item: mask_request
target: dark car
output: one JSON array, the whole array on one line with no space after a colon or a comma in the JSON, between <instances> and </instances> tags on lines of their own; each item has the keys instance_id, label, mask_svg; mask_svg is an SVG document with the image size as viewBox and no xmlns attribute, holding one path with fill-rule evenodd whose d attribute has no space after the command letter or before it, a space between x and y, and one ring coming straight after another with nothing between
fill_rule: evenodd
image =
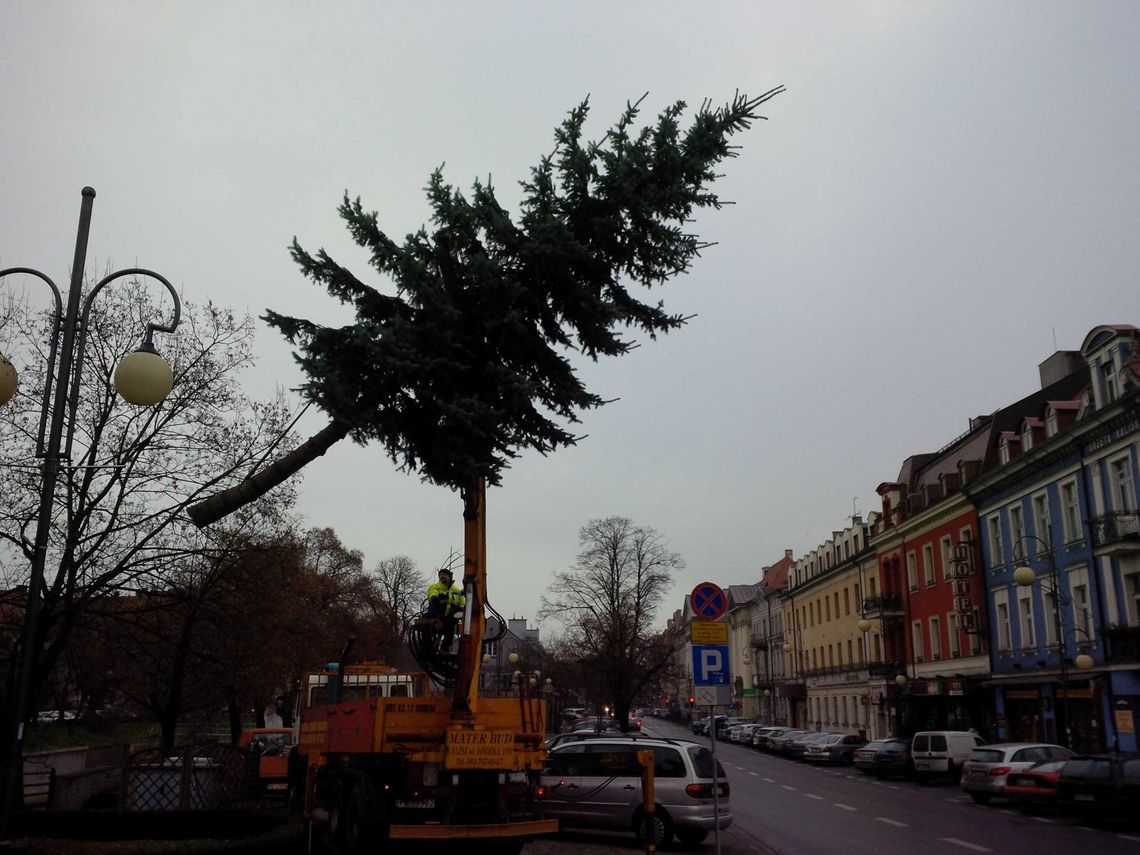
<instances>
[{"instance_id":1,"label":"dark car","mask_svg":"<svg viewBox=\"0 0 1140 855\"><path fill-rule=\"evenodd\" d=\"M867 743L866 739L857 735L832 734L815 740L806 744L803 759L808 761L834 765L852 765L854 752Z\"/></svg>"},{"instance_id":2,"label":"dark car","mask_svg":"<svg viewBox=\"0 0 1140 855\"><path fill-rule=\"evenodd\" d=\"M855 751L853 755L853 765L863 773L884 777L899 775L912 778L914 771L910 751L910 740L898 737L893 737L868 743Z\"/></svg>"},{"instance_id":3,"label":"dark car","mask_svg":"<svg viewBox=\"0 0 1140 855\"><path fill-rule=\"evenodd\" d=\"M1107 755L1086 755L1070 758L1062 770L1057 783L1058 802L1061 807L1080 814L1089 819L1120 820L1134 817L1140 806L1140 754L1111 754Z\"/></svg>"},{"instance_id":4,"label":"dark car","mask_svg":"<svg viewBox=\"0 0 1140 855\"><path fill-rule=\"evenodd\" d=\"M558 734L546 742L546 749L551 750L556 747L574 742L605 738L635 738L641 734L623 734L617 731L605 730L600 732L593 730L582 730Z\"/></svg>"}]
</instances>

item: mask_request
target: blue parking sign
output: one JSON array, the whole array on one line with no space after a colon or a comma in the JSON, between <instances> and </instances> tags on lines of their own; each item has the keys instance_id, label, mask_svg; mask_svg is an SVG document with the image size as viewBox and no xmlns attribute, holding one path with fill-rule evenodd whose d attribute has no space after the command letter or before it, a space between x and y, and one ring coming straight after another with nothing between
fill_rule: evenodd
<instances>
[{"instance_id":1,"label":"blue parking sign","mask_svg":"<svg viewBox=\"0 0 1140 855\"><path fill-rule=\"evenodd\" d=\"M728 645L692 645L694 685L725 685L731 683L729 667Z\"/></svg>"}]
</instances>

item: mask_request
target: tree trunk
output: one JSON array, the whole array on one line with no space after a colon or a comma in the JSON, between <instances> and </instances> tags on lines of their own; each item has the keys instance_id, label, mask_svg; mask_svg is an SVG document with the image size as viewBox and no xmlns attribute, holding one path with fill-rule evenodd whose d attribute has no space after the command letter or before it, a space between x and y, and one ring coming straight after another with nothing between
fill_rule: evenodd
<instances>
[{"instance_id":1,"label":"tree trunk","mask_svg":"<svg viewBox=\"0 0 1140 855\"><path fill-rule=\"evenodd\" d=\"M230 732L231 744L237 747L242 729L241 712L234 687L231 685L226 688L227 704L227 710Z\"/></svg>"},{"instance_id":2,"label":"tree trunk","mask_svg":"<svg viewBox=\"0 0 1140 855\"><path fill-rule=\"evenodd\" d=\"M350 428L346 423L333 421L326 427L292 451L250 476L235 486L213 495L189 507L188 514L192 522L201 529L251 503L298 472L304 466L320 457L336 442L348 436Z\"/></svg>"}]
</instances>

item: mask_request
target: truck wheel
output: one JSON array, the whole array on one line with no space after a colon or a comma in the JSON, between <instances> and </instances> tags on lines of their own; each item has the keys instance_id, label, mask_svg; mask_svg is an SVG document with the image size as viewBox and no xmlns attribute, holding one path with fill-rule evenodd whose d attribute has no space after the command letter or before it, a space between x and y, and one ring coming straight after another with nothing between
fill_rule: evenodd
<instances>
[{"instance_id":1,"label":"truck wheel","mask_svg":"<svg viewBox=\"0 0 1140 855\"><path fill-rule=\"evenodd\" d=\"M375 817L375 811L367 784L358 784L345 793L345 803L341 833L344 851L350 855L357 853L368 852L376 848L379 836L379 825Z\"/></svg>"}]
</instances>

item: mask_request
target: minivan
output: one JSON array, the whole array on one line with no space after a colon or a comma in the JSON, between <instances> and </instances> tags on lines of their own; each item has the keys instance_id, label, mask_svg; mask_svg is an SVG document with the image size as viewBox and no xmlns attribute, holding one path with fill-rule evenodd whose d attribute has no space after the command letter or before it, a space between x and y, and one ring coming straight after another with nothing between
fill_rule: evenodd
<instances>
[{"instance_id":1,"label":"minivan","mask_svg":"<svg viewBox=\"0 0 1140 855\"><path fill-rule=\"evenodd\" d=\"M974 749L987 743L979 736L971 732L963 731L927 731L914 734L911 745L911 755L916 777L921 782L940 776L947 776L953 779L960 778L963 766Z\"/></svg>"},{"instance_id":2,"label":"minivan","mask_svg":"<svg viewBox=\"0 0 1140 855\"><path fill-rule=\"evenodd\" d=\"M543 816L560 820L561 826L634 830L641 844L649 842L650 830L647 826L637 751L654 751L655 844L665 848L674 835L685 845L699 844L715 826L726 830L733 822L729 801L729 783L723 768L708 748L689 741L651 738L625 739L602 738L560 746L549 752L541 779ZM719 787L714 810L713 786Z\"/></svg>"}]
</instances>

